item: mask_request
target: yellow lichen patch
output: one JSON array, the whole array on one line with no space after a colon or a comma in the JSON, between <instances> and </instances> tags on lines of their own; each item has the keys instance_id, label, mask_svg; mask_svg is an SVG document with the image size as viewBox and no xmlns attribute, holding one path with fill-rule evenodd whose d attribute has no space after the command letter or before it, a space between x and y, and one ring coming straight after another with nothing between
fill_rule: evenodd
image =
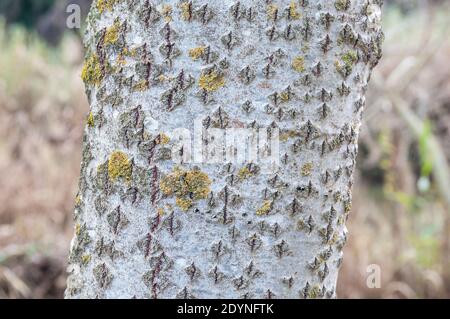
<instances>
[{"instance_id":1,"label":"yellow lichen patch","mask_svg":"<svg viewBox=\"0 0 450 319\"><path fill-rule=\"evenodd\" d=\"M96 5L97 10L101 13L102 13L105 11L111 11L114 5L117 0L97 0Z\"/></svg>"},{"instance_id":2,"label":"yellow lichen patch","mask_svg":"<svg viewBox=\"0 0 450 319\"><path fill-rule=\"evenodd\" d=\"M336 192L333 196L335 202L337 202L341 201L342 195L340 192Z\"/></svg>"},{"instance_id":3,"label":"yellow lichen patch","mask_svg":"<svg viewBox=\"0 0 450 319\"><path fill-rule=\"evenodd\" d=\"M159 208L158 210L158 214L161 218L162 217L165 215L165 212L163 208Z\"/></svg>"},{"instance_id":4,"label":"yellow lichen patch","mask_svg":"<svg viewBox=\"0 0 450 319\"><path fill-rule=\"evenodd\" d=\"M130 50L131 49L125 48L124 48L122 52L123 55L126 56L131 57L135 57L137 53L137 48L134 48Z\"/></svg>"},{"instance_id":5,"label":"yellow lichen patch","mask_svg":"<svg viewBox=\"0 0 450 319\"><path fill-rule=\"evenodd\" d=\"M333 245L338 241L339 237L337 232L334 232L331 238L327 243L329 245Z\"/></svg>"},{"instance_id":6,"label":"yellow lichen patch","mask_svg":"<svg viewBox=\"0 0 450 319\"><path fill-rule=\"evenodd\" d=\"M81 261L83 265L87 265L91 260L91 256L89 255L84 255L81 257Z\"/></svg>"},{"instance_id":7,"label":"yellow lichen patch","mask_svg":"<svg viewBox=\"0 0 450 319\"><path fill-rule=\"evenodd\" d=\"M82 199L81 195L77 195L75 199L75 206L79 206L81 203Z\"/></svg>"},{"instance_id":8,"label":"yellow lichen patch","mask_svg":"<svg viewBox=\"0 0 450 319\"><path fill-rule=\"evenodd\" d=\"M280 94L280 98L282 102L288 102L290 100L290 96L289 92L283 92Z\"/></svg>"},{"instance_id":9,"label":"yellow lichen patch","mask_svg":"<svg viewBox=\"0 0 450 319\"><path fill-rule=\"evenodd\" d=\"M357 52L353 51L348 51L347 53L342 56L342 61L347 65L351 65L357 62L358 58L358 56Z\"/></svg>"},{"instance_id":10,"label":"yellow lichen patch","mask_svg":"<svg viewBox=\"0 0 450 319\"><path fill-rule=\"evenodd\" d=\"M351 201L345 201L344 204L344 210L345 214L349 214L350 213L352 208L352 204Z\"/></svg>"},{"instance_id":11,"label":"yellow lichen patch","mask_svg":"<svg viewBox=\"0 0 450 319\"><path fill-rule=\"evenodd\" d=\"M340 11L345 11L349 9L350 5L350 0L336 0L335 4L335 8Z\"/></svg>"},{"instance_id":12,"label":"yellow lichen patch","mask_svg":"<svg viewBox=\"0 0 450 319\"><path fill-rule=\"evenodd\" d=\"M106 30L104 38L104 44L107 45L111 45L115 44L118 40L119 38L119 34L120 24L118 20L116 20L112 26Z\"/></svg>"},{"instance_id":13,"label":"yellow lichen patch","mask_svg":"<svg viewBox=\"0 0 450 319\"><path fill-rule=\"evenodd\" d=\"M268 200L264 201L262 206L256 211L256 215L260 216L267 215L272 209L273 202L271 200Z\"/></svg>"},{"instance_id":14,"label":"yellow lichen patch","mask_svg":"<svg viewBox=\"0 0 450 319\"><path fill-rule=\"evenodd\" d=\"M189 209L193 204L193 200L206 199L210 191L211 182L208 175L198 170L185 171L179 168L175 168L172 173L169 174L163 178L160 183L160 189L165 196L175 196L177 205L184 210Z\"/></svg>"},{"instance_id":15,"label":"yellow lichen patch","mask_svg":"<svg viewBox=\"0 0 450 319\"><path fill-rule=\"evenodd\" d=\"M162 6L161 13L164 18L166 22L171 22L172 20L172 14L173 10L172 6L166 4Z\"/></svg>"},{"instance_id":16,"label":"yellow lichen patch","mask_svg":"<svg viewBox=\"0 0 450 319\"><path fill-rule=\"evenodd\" d=\"M188 211L193 205L193 204L192 200L188 199L184 199L184 198L177 197L176 200L176 204L180 209L184 211Z\"/></svg>"},{"instance_id":17,"label":"yellow lichen patch","mask_svg":"<svg viewBox=\"0 0 450 319\"><path fill-rule=\"evenodd\" d=\"M301 18L301 14L297 11L297 6L295 2L296 1L291 1L289 8L289 15L291 19L296 20L300 19Z\"/></svg>"},{"instance_id":18,"label":"yellow lichen patch","mask_svg":"<svg viewBox=\"0 0 450 319\"><path fill-rule=\"evenodd\" d=\"M335 61L335 63L334 64L337 71L337 72L342 73L346 74L345 73L345 68L339 61Z\"/></svg>"},{"instance_id":19,"label":"yellow lichen patch","mask_svg":"<svg viewBox=\"0 0 450 319\"><path fill-rule=\"evenodd\" d=\"M159 136L159 138L157 140L157 144L163 145L167 145L170 141L170 137L164 133L160 133Z\"/></svg>"},{"instance_id":20,"label":"yellow lichen patch","mask_svg":"<svg viewBox=\"0 0 450 319\"><path fill-rule=\"evenodd\" d=\"M224 76L220 74L215 71L212 71L208 73L202 73L199 80L199 86L206 91L211 92L216 91L225 85L225 81Z\"/></svg>"},{"instance_id":21,"label":"yellow lichen patch","mask_svg":"<svg viewBox=\"0 0 450 319\"><path fill-rule=\"evenodd\" d=\"M160 82L164 82L169 80L170 79L166 76L162 74L162 75L159 76L158 79Z\"/></svg>"},{"instance_id":22,"label":"yellow lichen patch","mask_svg":"<svg viewBox=\"0 0 450 319\"><path fill-rule=\"evenodd\" d=\"M133 86L133 89L136 91L142 92L147 90L149 87L149 82L146 80L141 80Z\"/></svg>"},{"instance_id":23,"label":"yellow lichen patch","mask_svg":"<svg viewBox=\"0 0 450 319\"><path fill-rule=\"evenodd\" d=\"M292 138L299 136L299 133L293 130L289 130L289 131L284 132L281 134L280 135L280 141L285 142Z\"/></svg>"},{"instance_id":24,"label":"yellow lichen patch","mask_svg":"<svg viewBox=\"0 0 450 319\"><path fill-rule=\"evenodd\" d=\"M310 176L313 168L313 163L309 162L310 163L306 163L302 166L301 170L301 174L304 176Z\"/></svg>"},{"instance_id":25,"label":"yellow lichen patch","mask_svg":"<svg viewBox=\"0 0 450 319\"><path fill-rule=\"evenodd\" d=\"M150 140L152 136L149 132L145 131L144 131L142 135L144 141L146 141Z\"/></svg>"},{"instance_id":26,"label":"yellow lichen patch","mask_svg":"<svg viewBox=\"0 0 450 319\"><path fill-rule=\"evenodd\" d=\"M95 53L88 58L87 58L83 67L81 77L85 84L89 84L93 85L98 86L100 85L103 79L103 74L99 59L97 55Z\"/></svg>"},{"instance_id":27,"label":"yellow lichen patch","mask_svg":"<svg viewBox=\"0 0 450 319\"><path fill-rule=\"evenodd\" d=\"M205 53L206 47L195 47L197 48L190 49L188 53L190 58L191 57L193 60L197 60L202 57L203 54Z\"/></svg>"},{"instance_id":28,"label":"yellow lichen patch","mask_svg":"<svg viewBox=\"0 0 450 319\"><path fill-rule=\"evenodd\" d=\"M188 191L194 199L206 199L210 192L210 188L211 182L209 178L205 173L198 171L188 171L185 176L185 182L188 187Z\"/></svg>"},{"instance_id":29,"label":"yellow lichen patch","mask_svg":"<svg viewBox=\"0 0 450 319\"><path fill-rule=\"evenodd\" d=\"M267 7L267 14L269 18L269 19L274 20L277 18L278 12L278 6L274 4L269 4Z\"/></svg>"},{"instance_id":30,"label":"yellow lichen patch","mask_svg":"<svg viewBox=\"0 0 450 319\"><path fill-rule=\"evenodd\" d=\"M300 73L305 71L305 66L304 57L300 56L296 56L298 57L295 57L292 63L292 67L295 71L300 72Z\"/></svg>"},{"instance_id":31,"label":"yellow lichen patch","mask_svg":"<svg viewBox=\"0 0 450 319\"><path fill-rule=\"evenodd\" d=\"M239 170L238 175L238 177L242 180L252 177L254 175L247 166Z\"/></svg>"},{"instance_id":32,"label":"yellow lichen patch","mask_svg":"<svg viewBox=\"0 0 450 319\"><path fill-rule=\"evenodd\" d=\"M127 64L127 62L126 57L135 57L136 53L136 49L129 50L128 48L124 48L119 54L116 60L116 65L119 69Z\"/></svg>"},{"instance_id":33,"label":"yellow lichen patch","mask_svg":"<svg viewBox=\"0 0 450 319\"><path fill-rule=\"evenodd\" d=\"M342 64L338 61L335 62L335 66L337 71L342 74L342 75L347 76L351 73L353 69L353 65L358 61L358 56L357 52L353 51L350 51L343 55L342 56Z\"/></svg>"},{"instance_id":34,"label":"yellow lichen patch","mask_svg":"<svg viewBox=\"0 0 450 319\"><path fill-rule=\"evenodd\" d=\"M92 112L90 112L86 120L87 125L92 128L93 126L94 128L95 122L94 116Z\"/></svg>"},{"instance_id":35,"label":"yellow lichen patch","mask_svg":"<svg viewBox=\"0 0 450 319\"><path fill-rule=\"evenodd\" d=\"M187 1L183 2L179 5L179 6L181 10L181 16L183 20L187 21L191 20L192 16L191 11L192 13L191 3Z\"/></svg>"},{"instance_id":36,"label":"yellow lichen patch","mask_svg":"<svg viewBox=\"0 0 450 319\"><path fill-rule=\"evenodd\" d=\"M78 236L81 234L81 225L78 223L76 223L75 228L75 235Z\"/></svg>"},{"instance_id":37,"label":"yellow lichen patch","mask_svg":"<svg viewBox=\"0 0 450 319\"><path fill-rule=\"evenodd\" d=\"M320 285L317 284L310 288L310 289L307 294L307 298L310 299L314 299L319 298L321 290L321 289Z\"/></svg>"},{"instance_id":38,"label":"yellow lichen patch","mask_svg":"<svg viewBox=\"0 0 450 319\"><path fill-rule=\"evenodd\" d=\"M108 163L108 176L110 180L114 181L120 178L122 178L128 182L131 181L132 170L132 166L131 162L128 157L125 153L118 151L114 151L110 156Z\"/></svg>"}]
</instances>

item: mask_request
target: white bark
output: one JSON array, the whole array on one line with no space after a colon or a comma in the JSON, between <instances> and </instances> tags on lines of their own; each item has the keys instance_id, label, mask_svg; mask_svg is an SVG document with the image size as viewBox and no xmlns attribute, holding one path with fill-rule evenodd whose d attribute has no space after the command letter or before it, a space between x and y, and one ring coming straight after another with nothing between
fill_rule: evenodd
<instances>
[{"instance_id":1,"label":"white bark","mask_svg":"<svg viewBox=\"0 0 450 319\"><path fill-rule=\"evenodd\" d=\"M346 238L345 222L351 207L352 176L357 152L357 142L365 91L371 70L378 62L382 37L379 20L381 0L232 1L228 0L190 1L98 0L91 10L86 38L87 56L83 75L91 105L85 136L79 194L75 211L76 231L71 250L67 298L334 298L338 271ZM269 175L258 169L258 164L175 164L169 156L176 143L171 135L175 129L186 128L192 132L195 120L200 119L209 128L279 128L281 168L278 172Z\"/></svg>"}]
</instances>

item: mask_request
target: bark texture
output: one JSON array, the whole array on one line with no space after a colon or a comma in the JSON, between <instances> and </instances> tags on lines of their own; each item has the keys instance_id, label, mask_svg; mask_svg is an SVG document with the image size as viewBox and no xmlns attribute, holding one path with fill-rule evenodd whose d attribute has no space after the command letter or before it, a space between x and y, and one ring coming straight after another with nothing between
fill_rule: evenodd
<instances>
[{"instance_id":1,"label":"bark texture","mask_svg":"<svg viewBox=\"0 0 450 319\"><path fill-rule=\"evenodd\" d=\"M345 221L351 209L352 176L357 152L357 141L364 102L364 94L371 71L381 57L380 0L361 0L239 1L223 0L197 1L97 0L91 9L86 36L87 55L82 75L91 106L86 126L79 192L75 212L76 229L70 253L67 298L333 298L346 235ZM280 130L280 169L272 174L262 173L257 163L175 164L170 157L173 149L183 154L171 132L179 127L193 130L194 121L200 118L204 128L267 128Z\"/></svg>"}]
</instances>

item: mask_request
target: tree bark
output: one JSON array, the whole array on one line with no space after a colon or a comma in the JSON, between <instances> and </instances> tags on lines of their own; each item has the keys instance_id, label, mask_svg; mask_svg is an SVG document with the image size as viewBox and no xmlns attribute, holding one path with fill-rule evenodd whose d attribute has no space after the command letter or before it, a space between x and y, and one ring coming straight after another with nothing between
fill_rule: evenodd
<instances>
[{"instance_id":1,"label":"tree bark","mask_svg":"<svg viewBox=\"0 0 450 319\"><path fill-rule=\"evenodd\" d=\"M85 132L79 194L76 199L75 234L71 247L67 298L333 298L346 235L345 222L351 209L351 191L365 91L371 71L381 56L380 0L210 1L97 0L91 9L85 38L87 53L82 75L91 105ZM206 162L218 135L208 133L211 128L223 130L267 128L269 138L279 131L279 150L279 169L267 172L257 161L246 163L228 160L226 144L218 162ZM204 134L201 138L203 161L190 160L191 149L180 143L177 129L184 128L194 136L194 126L200 122ZM238 139L249 141L256 136L241 134ZM258 144L257 154L268 151ZM180 164L174 161L174 156L184 159Z\"/></svg>"}]
</instances>

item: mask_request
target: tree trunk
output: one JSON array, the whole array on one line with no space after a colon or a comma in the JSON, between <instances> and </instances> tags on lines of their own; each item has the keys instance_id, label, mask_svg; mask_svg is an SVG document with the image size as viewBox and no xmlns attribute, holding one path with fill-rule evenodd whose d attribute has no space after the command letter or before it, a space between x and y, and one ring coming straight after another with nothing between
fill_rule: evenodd
<instances>
[{"instance_id":1,"label":"tree trunk","mask_svg":"<svg viewBox=\"0 0 450 319\"><path fill-rule=\"evenodd\" d=\"M75 235L71 247L67 298L333 298L346 235L345 223L351 208L352 177L357 151L357 140L368 79L381 54L380 8L382 0L244 1L217 0L199 1L97 0L91 9L86 36L87 55L82 74L91 106L86 125L80 183L75 212ZM246 162L232 157L241 151L229 140L229 135L248 146L245 154L258 154ZM279 167L264 168L263 156L279 159Z\"/></svg>"}]
</instances>

